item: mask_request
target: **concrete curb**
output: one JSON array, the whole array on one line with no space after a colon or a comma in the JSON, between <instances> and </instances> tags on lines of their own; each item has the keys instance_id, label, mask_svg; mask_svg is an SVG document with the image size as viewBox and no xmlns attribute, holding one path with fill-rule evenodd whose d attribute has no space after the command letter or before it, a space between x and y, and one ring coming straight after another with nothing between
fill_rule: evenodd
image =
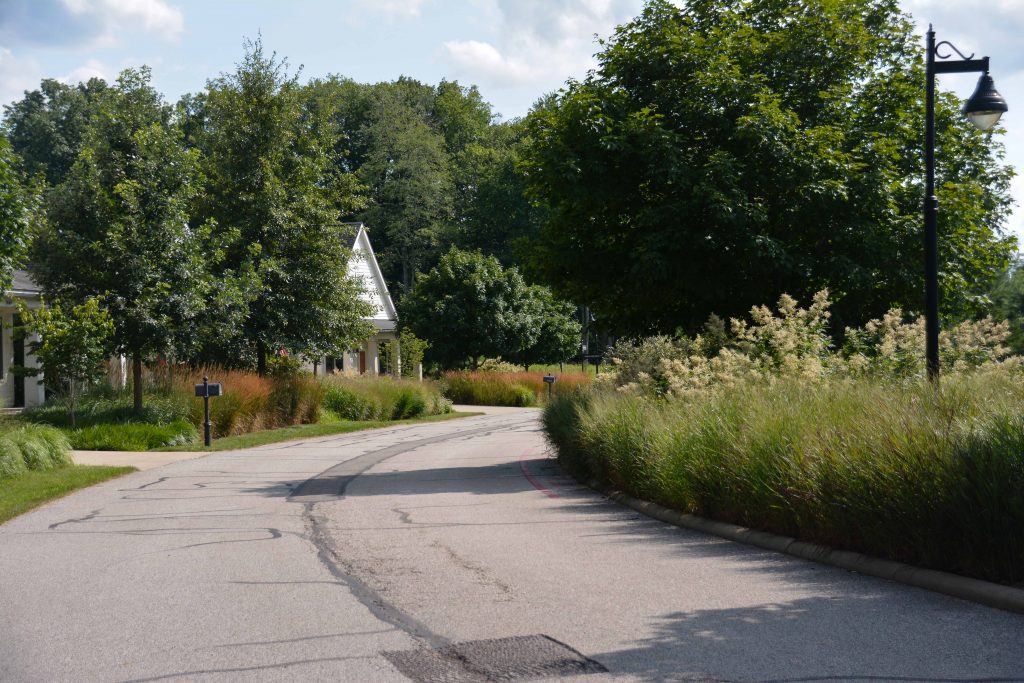
<instances>
[{"instance_id":1,"label":"concrete curb","mask_svg":"<svg viewBox=\"0 0 1024 683\"><path fill-rule=\"evenodd\" d=\"M999 609L1024 614L1024 590L940 571L925 569L897 562L805 542L790 538L704 518L669 509L654 503L637 499L620 492L606 490L592 480L588 486L607 495L610 499L648 516L668 523L742 543L849 570L941 593Z\"/></svg>"}]
</instances>

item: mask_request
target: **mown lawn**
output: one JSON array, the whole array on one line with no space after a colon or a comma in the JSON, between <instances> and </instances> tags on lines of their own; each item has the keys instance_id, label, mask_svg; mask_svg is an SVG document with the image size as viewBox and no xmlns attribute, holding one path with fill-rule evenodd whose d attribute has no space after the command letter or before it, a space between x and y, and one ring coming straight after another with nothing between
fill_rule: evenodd
<instances>
[{"instance_id":1,"label":"mown lawn","mask_svg":"<svg viewBox=\"0 0 1024 683\"><path fill-rule=\"evenodd\" d=\"M43 471L28 471L14 477L0 479L0 524L44 503L63 496L73 491L119 476L136 471L135 467L116 467L73 465L56 469Z\"/></svg>"},{"instance_id":2,"label":"mown lawn","mask_svg":"<svg viewBox=\"0 0 1024 683\"><path fill-rule=\"evenodd\" d=\"M475 412L453 412L445 414L434 415L402 420L382 421L341 421L298 425L215 439L211 448L193 445L157 448L151 450L163 452L236 450L293 440L313 438L404 424L441 421L481 415Z\"/></svg>"}]
</instances>

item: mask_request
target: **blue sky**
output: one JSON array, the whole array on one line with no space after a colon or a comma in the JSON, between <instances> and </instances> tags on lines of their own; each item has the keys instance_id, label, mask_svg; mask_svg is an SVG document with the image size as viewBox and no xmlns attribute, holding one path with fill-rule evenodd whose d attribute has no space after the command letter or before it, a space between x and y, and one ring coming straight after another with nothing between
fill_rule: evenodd
<instances>
[{"instance_id":1,"label":"blue sky","mask_svg":"<svg viewBox=\"0 0 1024 683\"><path fill-rule=\"evenodd\" d=\"M479 86L484 96L505 119L523 115L538 97L561 86L568 77L580 77L593 65L594 35L608 36L614 27L640 12L641 0L0 0L0 105L20 98L24 90L37 87L43 76L74 82L94 75L110 79L126 66L151 65L154 83L169 101L203 88L207 79L232 70L242 53L242 39L261 34L266 48L287 57L294 68L302 65L304 78L336 73L366 82L392 80L403 74L431 83L447 78ZM931 20L940 38L950 40L966 52L990 55L995 83L1012 108L1004 118L1008 161L1024 172L1024 51L1018 45L1024 30L1024 0L900 0L922 31ZM975 75L947 76L940 85L967 97L974 88ZM1019 206L1008 227L1024 241L1024 206ZM1012 191L1019 204L1024 203L1024 177L1018 177Z\"/></svg>"}]
</instances>

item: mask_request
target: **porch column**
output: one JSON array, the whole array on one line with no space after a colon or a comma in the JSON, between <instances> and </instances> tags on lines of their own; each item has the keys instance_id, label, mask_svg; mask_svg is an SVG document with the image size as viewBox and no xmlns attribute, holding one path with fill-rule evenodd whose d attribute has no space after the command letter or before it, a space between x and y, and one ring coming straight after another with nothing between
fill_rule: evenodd
<instances>
[{"instance_id":1,"label":"porch column","mask_svg":"<svg viewBox=\"0 0 1024 683\"><path fill-rule=\"evenodd\" d=\"M367 373L377 376L380 370L379 363L379 351L378 347L379 339L375 336L366 341L366 345L367 349L366 354L366 359Z\"/></svg>"}]
</instances>

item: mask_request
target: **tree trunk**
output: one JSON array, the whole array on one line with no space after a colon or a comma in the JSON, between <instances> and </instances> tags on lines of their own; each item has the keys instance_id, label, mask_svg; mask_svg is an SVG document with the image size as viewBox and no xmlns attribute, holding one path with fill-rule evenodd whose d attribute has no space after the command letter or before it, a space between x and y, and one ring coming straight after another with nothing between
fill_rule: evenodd
<instances>
[{"instance_id":1,"label":"tree trunk","mask_svg":"<svg viewBox=\"0 0 1024 683\"><path fill-rule=\"evenodd\" d=\"M265 377L267 373L267 352L265 344L261 341L258 341L256 346L257 362L257 372L260 377Z\"/></svg>"},{"instance_id":2,"label":"tree trunk","mask_svg":"<svg viewBox=\"0 0 1024 683\"><path fill-rule=\"evenodd\" d=\"M136 414L141 413L143 406L142 364L142 357L139 352L135 352L132 357L133 367L133 409Z\"/></svg>"}]
</instances>

